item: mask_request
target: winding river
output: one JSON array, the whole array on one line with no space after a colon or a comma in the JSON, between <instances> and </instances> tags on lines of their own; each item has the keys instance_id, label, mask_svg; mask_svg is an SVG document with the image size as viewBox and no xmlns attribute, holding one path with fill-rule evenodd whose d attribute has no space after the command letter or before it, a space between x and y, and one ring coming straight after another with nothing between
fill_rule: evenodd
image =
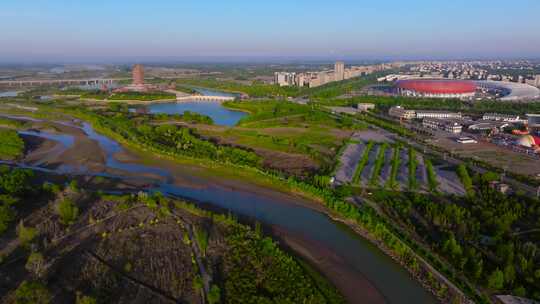
<instances>
[{"instance_id":1,"label":"winding river","mask_svg":"<svg viewBox=\"0 0 540 304\"><path fill-rule=\"evenodd\" d=\"M257 186L235 186L235 180L222 184L210 181L202 175L198 175L189 170L184 171L180 165L159 166L145 161L144 165L119 161L116 156L124 149L119 143L95 132L89 124L84 123L81 128L90 139L97 141L105 153L107 167L128 172L135 176L145 172L162 177L156 184L156 189L168 195L184 198L229 211L240 216L258 220L266 226L274 227L276 231L282 231L287 235L294 235L299 239L314 245L310 249L313 256L323 252L330 253L331 257L318 260L318 264L339 264L349 277L360 278L367 283L362 286L350 286L347 298L351 303L437 303L436 299L406 272L403 268L368 241L355 234L350 228L334 221L324 214L300 203L303 199L268 189L258 191ZM63 135L58 136L40 132L34 132L26 134L59 141L65 145L72 142ZM190 183L174 183L172 176L184 175ZM347 280L347 275L341 274L333 278L333 282ZM369 296L366 286L377 294L376 298ZM155 164L166 162L157 159ZM76 175L82 172L71 172ZM61 173L66 173L64 167Z\"/></svg>"}]
</instances>

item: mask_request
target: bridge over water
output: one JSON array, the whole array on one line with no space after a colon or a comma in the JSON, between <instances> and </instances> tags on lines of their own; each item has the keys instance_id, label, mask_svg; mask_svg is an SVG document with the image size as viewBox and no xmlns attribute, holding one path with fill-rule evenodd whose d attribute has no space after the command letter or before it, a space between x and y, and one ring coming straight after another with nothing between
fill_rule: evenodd
<instances>
[{"instance_id":1,"label":"bridge over water","mask_svg":"<svg viewBox=\"0 0 540 304\"><path fill-rule=\"evenodd\" d=\"M190 95L188 96L179 96L177 97L177 101L194 101L192 100L201 101L231 101L235 100L235 97L231 96L216 96L196 95Z\"/></svg>"}]
</instances>

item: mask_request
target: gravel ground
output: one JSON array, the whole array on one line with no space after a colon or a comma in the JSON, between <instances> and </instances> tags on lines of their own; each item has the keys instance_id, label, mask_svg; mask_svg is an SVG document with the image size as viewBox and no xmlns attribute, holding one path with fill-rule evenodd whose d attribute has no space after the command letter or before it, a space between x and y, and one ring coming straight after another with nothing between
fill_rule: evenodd
<instances>
[{"instance_id":1,"label":"gravel ground","mask_svg":"<svg viewBox=\"0 0 540 304\"><path fill-rule=\"evenodd\" d=\"M364 130L366 131L361 131L356 133L355 135L357 135L359 139L360 139L367 142L367 141L372 140L376 142L388 142L390 143L394 141L388 136L392 134L390 134L386 132L377 130Z\"/></svg>"},{"instance_id":2,"label":"gravel ground","mask_svg":"<svg viewBox=\"0 0 540 304\"><path fill-rule=\"evenodd\" d=\"M466 193L456 173L452 171L444 170L440 169L440 167L434 167L437 174L439 183L440 183L439 187L439 191L451 194L465 195Z\"/></svg>"},{"instance_id":3,"label":"gravel ground","mask_svg":"<svg viewBox=\"0 0 540 304\"><path fill-rule=\"evenodd\" d=\"M417 152L417 159L418 163L416 175L419 188L419 190L424 190L429 191L429 187L428 182L426 169L423 155L422 155Z\"/></svg>"},{"instance_id":4,"label":"gravel ground","mask_svg":"<svg viewBox=\"0 0 540 304\"><path fill-rule=\"evenodd\" d=\"M349 144L341 157L340 162L340 166L336 173L335 179L338 184L342 184L351 182L356 168L363 154L363 152L366 146L364 142Z\"/></svg>"},{"instance_id":5,"label":"gravel ground","mask_svg":"<svg viewBox=\"0 0 540 304\"><path fill-rule=\"evenodd\" d=\"M388 147L386 151L385 152L385 164L382 169L380 178L381 180L381 186L385 186L386 182L389 180L391 172L392 164L392 160L395 147Z\"/></svg>"},{"instance_id":6,"label":"gravel ground","mask_svg":"<svg viewBox=\"0 0 540 304\"><path fill-rule=\"evenodd\" d=\"M370 180L375 161L377 157L378 152L381 146L379 145L375 145L371 151L370 151L368 164L366 166L363 171L361 175L361 184L365 186L368 185L369 181Z\"/></svg>"}]
</instances>

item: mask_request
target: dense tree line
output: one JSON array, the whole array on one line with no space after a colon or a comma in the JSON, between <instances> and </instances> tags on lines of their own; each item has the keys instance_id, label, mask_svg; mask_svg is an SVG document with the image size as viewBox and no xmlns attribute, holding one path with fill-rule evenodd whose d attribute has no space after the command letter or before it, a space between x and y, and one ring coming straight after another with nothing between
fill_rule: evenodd
<instances>
[{"instance_id":1,"label":"dense tree line","mask_svg":"<svg viewBox=\"0 0 540 304\"><path fill-rule=\"evenodd\" d=\"M388 147L388 143L383 143L380 147L373 167L372 172L371 178L369 182L369 185L373 187L375 186L379 186L381 172L385 162L386 151Z\"/></svg>"},{"instance_id":2,"label":"dense tree line","mask_svg":"<svg viewBox=\"0 0 540 304\"><path fill-rule=\"evenodd\" d=\"M364 150L361 158L357 166L353 175L352 182L352 184L358 184L360 181L362 172L368 163L369 161L369 155L375 144L373 141L369 141L366 146Z\"/></svg>"},{"instance_id":3,"label":"dense tree line","mask_svg":"<svg viewBox=\"0 0 540 304\"><path fill-rule=\"evenodd\" d=\"M439 183L437 179L437 175L435 171L432 163L430 159L425 159L425 168L428 182L429 190L434 193L438 191L437 189L439 185Z\"/></svg>"},{"instance_id":4,"label":"dense tree line","mask_svg":"<svg viewBox=\"0 0 540 304\"><path fill-rule=\"evenodd\" d=\"M391 169L389 178L386 186L392 189L397 190L399 186L398 182L397 181L397 177L399 172L401 161L401 151L402 145L397 143L394 147L392 159L391 164Z\"/></svg>"},{"instance_id":5,"label":"dense tree line","mask_svg":"<svg viewBox=\"0 0 540 304\"><path fill-rule=\"evenodd\" d=\"M418 161L416 155L416 151L411 147L409 147L408 154L408 187L410 191L417 189L418 185L416 171L417 171Z\"/></svg>"},{"instance_id":6,"label":"dense tree line","mask_svg":"<svg viewBox=\"0 0 540 304\"><path fill-rule=\"evenodd\" d=\"M176 95L171 93L161 92L158 91L154 92L128 92L114 93L107 98L113 100L136 100L140 101L163 100L176 100Z\"/></svg>"},{"instance_id":7,"label":"dense tree line","mask_svg":"<svg viewBox=\"0 0 540 304\"><path fill-rule=\"evenodd\" d=\"M215 123L212 118L206 115L200 114L196 112L186 111L182 114L166 114L162 113L158 114L153 114L151 118L156 121L164 121L177 120L184 121L190 123L197 123L211 125Z\"/></svg>"},{"instance_id":8,"label":"dense tree line","mask_svg":"<svg viewBox=\"0 0 540 304\"><path fill-rule=\"evenodd\" d=\"M474 191L476 195L469 195L464 198L433 196L417 194L384 196L379 198L400 220L444 257L456 271L467 277L470 281L497 293L506 293L540 299L540 263L539 244L535 233L540 229L540 204L538 200L516 194L506 196L491 188L490 181L499 179L496 174L489 173L475 176L468 191ZM466 168L463 166L457 169L463 181L470 179L466 173Z\"/></svg>"}]
</instances>

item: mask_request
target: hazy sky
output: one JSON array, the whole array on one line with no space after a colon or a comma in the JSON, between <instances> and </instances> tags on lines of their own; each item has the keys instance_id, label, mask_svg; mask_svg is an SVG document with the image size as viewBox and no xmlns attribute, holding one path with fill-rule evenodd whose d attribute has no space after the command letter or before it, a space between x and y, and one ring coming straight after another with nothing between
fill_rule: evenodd
<instances>
[{"instance_id":1,"label":"hazy sky","mask_svg":"<svg viewBox=\"0 0 540 304\"><path fill-rule=\"evenodd\" d=\"M147 0L0 0L0 61L118 61L166 59L246 58L334 58L377 59L527 57L540 58L540 0L387 0L383 1L337 0Z\"/></svg>"}]
</instances>

